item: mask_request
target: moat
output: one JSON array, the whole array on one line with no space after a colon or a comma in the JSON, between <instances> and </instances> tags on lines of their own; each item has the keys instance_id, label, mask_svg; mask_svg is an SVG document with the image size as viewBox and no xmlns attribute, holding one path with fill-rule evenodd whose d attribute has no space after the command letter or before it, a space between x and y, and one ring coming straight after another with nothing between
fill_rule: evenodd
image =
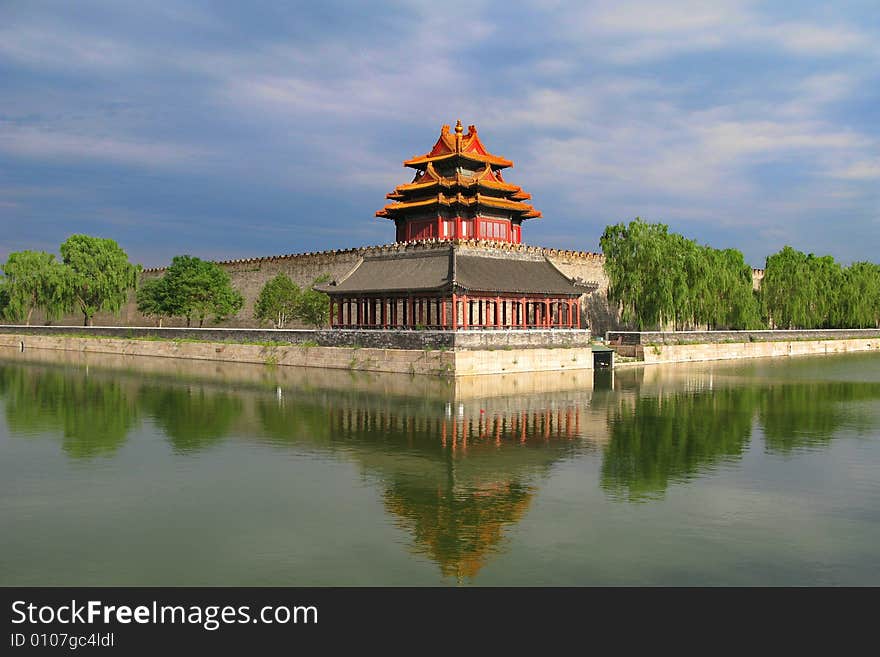
<instances>
[{"instance_id":1,"label":"moat","mask_svg":"<svg viewBox=\"0 0 880 657\"><path fill-rule=\"evenodd\" d=\"M639 367L611 372L566 372L447 380L427 377L43 351L0 351L0 585L495 585L880 584L880 355L873 353Z\"/></svg>"}]
</instances>

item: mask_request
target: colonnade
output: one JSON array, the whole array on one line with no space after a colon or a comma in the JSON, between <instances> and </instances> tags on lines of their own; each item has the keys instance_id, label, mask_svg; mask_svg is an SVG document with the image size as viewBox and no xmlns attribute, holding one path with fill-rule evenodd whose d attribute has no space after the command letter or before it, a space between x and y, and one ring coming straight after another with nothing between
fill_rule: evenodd
<instances>
[{"instance_id":1,"label":"colonnade","mask_svg":"<svg viewBox=\"0 0 880 657\"><path fill-rule=\"evenodd\" d=\"M382 296L330 297L331 327L370 328L480 329L525 329L580 328L580 299L570 297L461 295L447 296Z\"/></svg>"}]
</instances>

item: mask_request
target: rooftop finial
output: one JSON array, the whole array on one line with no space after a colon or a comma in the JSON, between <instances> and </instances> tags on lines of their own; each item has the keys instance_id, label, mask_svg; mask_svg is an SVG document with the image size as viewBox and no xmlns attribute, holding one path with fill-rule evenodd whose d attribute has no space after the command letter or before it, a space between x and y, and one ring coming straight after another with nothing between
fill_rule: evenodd
<instances>
[{"instance_id":1,"label":"rooftop finial","mask_svg":"<svg viewBox=\"0 0 880 657\"><path fill-rule=\"evenodd\" d=\"M462 134L463 130L463 128L461 120L459 119L456 124L455 129L456 134Z\"/></svg>"}]
</instances>

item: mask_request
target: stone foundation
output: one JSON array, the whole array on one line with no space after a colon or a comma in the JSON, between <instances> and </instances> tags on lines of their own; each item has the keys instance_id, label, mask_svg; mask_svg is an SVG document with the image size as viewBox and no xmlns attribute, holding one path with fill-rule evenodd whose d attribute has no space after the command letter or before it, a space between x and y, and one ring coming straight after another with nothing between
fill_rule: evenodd
<instances>
[{"instance_id":1,"label":"stone foundation","mask_svg":"<svg viewBox=\"0 0 880 657\"><path fill-rule=\"evenodd\" d=\"M230 362L363 371L454 376L593 369L592 347L546 348L536 347L468 350L332 347L297 345L266 345L219 342L188 342L165 340L144 340L109 337L79 337L10 332L0 334L0 347L24 350L52 350Z\"/></svg>"},{"instance_id":2,"label":"stone foundation","mask_svg":"<svg viewBox=\"0 0 880 657\"><path fill-rule=\"evenodd\" d=\"M675 344L633 345L615 348L622 355L629 355L638 359L645 364L673 363L808 355L820 355L852 352L875 351L880 352L880 337L873 338L816 340L791 340L756 342L697 344Z\"/></svg>"}]
</instances>

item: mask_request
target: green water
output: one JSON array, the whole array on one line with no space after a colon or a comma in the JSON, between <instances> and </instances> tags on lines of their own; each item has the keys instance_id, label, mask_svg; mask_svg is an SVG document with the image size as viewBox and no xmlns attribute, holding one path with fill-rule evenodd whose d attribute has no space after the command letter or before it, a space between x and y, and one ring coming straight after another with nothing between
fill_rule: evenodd
<instances>
[{"instance_id":1,"label":"green water","mask_svg":"<svg viewBox=\"0 0 880 657\"><path fill-rule=\"evenodd\" d=\"M0 585L688 585L880 585L880 355L870 354L642 368L588 376L575 374L489 379L459 387L434 379L129 358L5 351L0 359Z\"/></svg>"}]
</instances>

